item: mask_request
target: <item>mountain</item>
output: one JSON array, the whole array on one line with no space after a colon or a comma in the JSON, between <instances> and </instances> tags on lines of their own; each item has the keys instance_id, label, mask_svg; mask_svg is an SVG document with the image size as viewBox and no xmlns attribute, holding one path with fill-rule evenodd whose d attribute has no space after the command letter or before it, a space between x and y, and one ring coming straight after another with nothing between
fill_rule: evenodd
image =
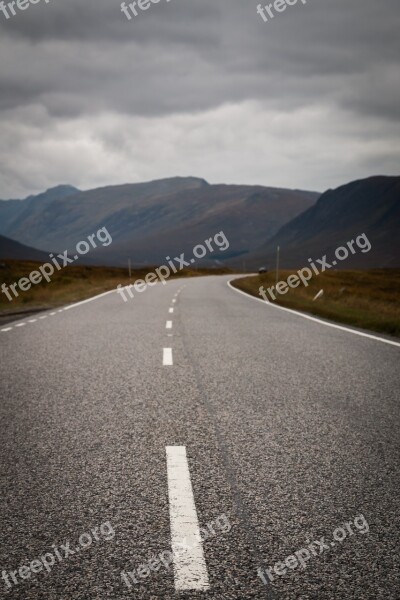
<instances>
[{"instance_id":1,"label":"mountain","mask_svg":"<svg viewBox=\"0 0 400 600\"><path fill-rule=\"evenodd\" d=\"M153 263L165 261L165 256L190 251L193 247L223 230L230 242L230 249L219 256L215 252L212 258L224 259L242 254L255 249L267 238L275 234L281 226L314 204L320 195L314 192L243 185L210 185L203 179L192 177L176 177L143 183L110 186L86 191L73 190L64 197L48 201L37 197L25 200L27 210L18 212L18 217L13 220L8 219L0 232L23 243L55 251L74 248L79 241L84 240L100 228L106 227L113 239L113 244L96 250L96 261L111 265L125 264L130 257L133 264ZM0 202L0 221L4 203Z\"/></svg>"},{"instance_id":2,"label":"mountain","mask_svg":"<svg viewBox=\"0 0 400 600\"><path fill-rule=\"evenodd\" d=\"M49 260L49 255L39 250L26 246L4 236L0 235L0 260L12 259L19 260L28 260L46 262Z\"/></svg>"},{"instance_id":3,"label":"mountain","mask_svg":"<svg viewBox=\"0 0 400 600\"><path fill-rule=\"evenodd\" d=\"M362 233L366 234L372 246L371 251L363 253L359 250L342 262L337 262L340 268L361 268L400 267L400 177L376 176L353 182L322 194L316 204L285 225L260 248L246 257L248 264L254 268L265 264L271 268L275 265L276 249L280 245L280 266L290 268L306 266L308 258L321 258L324 254L331 258L337 248L354 239Z\"/></svg>"},{"instance_id":4,"label":"mountain","mask_svg":"<svg viewBox=\"0 0 400 600\"><path fill-rule=\"evenodd\" d=\"M31 195L23 200L14 200L0 201L0 234L7 235L14 230L18 230L18 226L24 222L28 227L31 215L37 215L44 211L48 205L58 200L63 199L80 191L76 188L69 185L59 185L35 196ZM11 237L19 237L11 234Z\"/></svg>"}]
</instances>

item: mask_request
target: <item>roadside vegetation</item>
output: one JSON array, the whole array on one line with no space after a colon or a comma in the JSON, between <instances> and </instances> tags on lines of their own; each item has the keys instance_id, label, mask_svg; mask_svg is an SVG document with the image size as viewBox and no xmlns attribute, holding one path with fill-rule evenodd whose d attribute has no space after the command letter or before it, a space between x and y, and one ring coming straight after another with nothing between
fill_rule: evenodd
<instances>
[{"instance_id":1,"label":"roadside vegetation","mask_svg":"<svg viewBox=\"0 0 400 600\"><path fill-rule=\"evenodd\" d=\"M300 286L294 289L290 289L285 295L276 294L277 298L276 303L281 306L312 314L338 322L400 337L400 269L375 269L367 271L331 271L314 277L309 283L308 287ZM259 298L259 289L261 285L266 289L275 285L275 271L253 277L246 277L235 281L232 285ZM294 271L280 271L278 280L286 280ZM322 288L324 294L314 302L313 299Z\"/></svg>"},{"instance_id":2,"label":"roadside vegetation","mask_svg":"<svg viewBox=\"0 0 400 600\"><path fill-rule=\"evenodd\" d=\"M126 268L83 266L68 266L59 271L55 270L49 283L44 280L40 283L32 286L28 291L24 292L17 289L19 296L10 302L4 293L0 293L0 316L22 311L32 311L46 309L76 302L115 288L120 284L125 285L132 284L138 279L143 279L154 267L132 270L132 275L130 279ZM9 285L24 277L28 277L30 272L37 270L41 262L6 260L1 262L0 275L0 286L3 282ZM189 269L180 271L173 277L189 277L208 274L224 274L232 271L220 269Z\"/></svg>"}]
</instances>

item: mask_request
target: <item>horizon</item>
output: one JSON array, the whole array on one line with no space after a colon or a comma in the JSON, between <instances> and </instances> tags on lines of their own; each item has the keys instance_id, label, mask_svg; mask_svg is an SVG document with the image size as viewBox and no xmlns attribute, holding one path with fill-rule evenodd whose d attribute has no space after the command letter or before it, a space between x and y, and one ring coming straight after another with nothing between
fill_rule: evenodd
<instances>
[{"instance_id":1,"label":"horizon","mask_svg":"<svg viewBox=\"0 0 400 600\"><path fill-rule=\"evenodd\" d=\"M92 188L83 189L71 183L60 183L37 192L32 192L22 198L0 198L0 201L8 202L11 201L24 201L31 197L35 197L61 187L71 187L76 189L78 193L83 193L97 189L100 189L130 185L150 184L159 181L163 181L175 179L193 179L202 180L211 186L237 186L260 187L271 189L275 189L297 191L301 191L319 194L321 195L330 190L338 189L340 187L354 183L358 181L366 180L381 177L393 178L400 177L400 175L379 173L366 176L366 177L345 182L335 187L330 187L323 190L315 190L307 188L278 186L274 185L268 185L245 183L237 183L211 182L204 178L191 175L186 176L180 175L148 180L144 181L126 182L104 185Z\"/></svg>"}]
</instances>

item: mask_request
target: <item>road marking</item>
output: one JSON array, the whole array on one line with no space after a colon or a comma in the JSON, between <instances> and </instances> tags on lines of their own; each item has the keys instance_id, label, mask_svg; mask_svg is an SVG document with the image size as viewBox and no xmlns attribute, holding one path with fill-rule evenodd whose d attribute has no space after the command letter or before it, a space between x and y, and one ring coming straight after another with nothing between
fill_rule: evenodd
<instances>
[{"instance_id":1,"label":"road marking","mask_svg":"<svg viewBox=\"0 0 400 600\"><path fill-rule=\"evenodd\" d=\"M26 325L26 323L24 322L20 323L19 323L14 326L18 327L21 327Z\"/></svg>"},{"instance_id":2,"label":"road marking","mask_svg":"<svg viewBox=\"0 0 400 600\"><path fill-rule=\"evenodd\" d=\"M240 290L231 285L233 279L227 282L228 286L235 291L244 295L248 298L261 302L265 305L294 314L305 319L307 319L329 327L344 331L363 337L371 339L395 346L400 347L400 343L376 336L342 326L327 322L300 312L268 302Z\"/></svg>"},{"instance_id":3,"label":"road marking","mask_svg":"<svg viewBox=\"0 0 400 600\"><path fill-rule=\"evenodd\" d=\"M200 532L186 452L186 448L182 446L166 446L169 503L171 538L171 543L173 555L175 587L176 591L187 590L204 590L209 588L209 582L207 569Z\"/></svg>"},{"instance_id":4,"label":"road marking","mask_svg":"<svg viewBox=\"0 0 400 600\"><path fill-rule=\"evenodd\" d=\"M118 289L112 289L114 290L107 291L87 299L70 305L65 307L64 310L68 310L75 307L85 304L94 300L105 296L109 294L116 293Z\"/></svg>"},{"instance_id":5,"label":"road marking","mask_svg":"<svg viewBox=\"0 0 400 600\"><path fill-rule=\"evenodd\" d=\"M56 312L52 312L51 311L50 316L53 316L57 314Z\"/></svg>"},{"instance_id":6,"label":"road marking","mask_svg":"<svg viewBox=\"0 0 400 600\"><path fill-rule=\"evenodd\" d=\"M172 314L173 314L174 310L173 308L169 308L169 313Z\"/></svg>"},{"instance_id":7,"label":"road marking","mask_svg":"<svg viewBox=\"0 0 400 600\"><path fill-rule=\"evenodd\" d=\"M176 298L172 299L172 303L176 303L176 299L174 299Z\"/></svg>"},{"instance_id":8,"label":"road marking","mask_svg":"<svg viewBox=\"0 0 400 600\"><path fill-rule=\"evenodd\" d=\"M39 319L43 319L47 318L47 315L43 315L45 316L40 316Z\"/></svg>"},{"instance_id":9,"label":"road marking","mask_svg":"<svg viewBox=\"0 0 400 600\"><path fill-rule=\"evenodd\" d=\"M167 321L166 324L166 329L172 329L172 321Z\"/></svg>"},{"instance_id":10,"label":"road marking","mask_svg":"<svg viewBox=\"0 0 400 600\"><path fill-rule=\"evenodd\" d=\"M2 332L6 332L12 330L12 327L9 327L1 329Z\"/></svg>"},{"instance_id":11,"label":"road marking","mask_svg":"<svg viewBox=\"0 0 400 600\"><path fill-rule=\"evenodd\" d=\"M171 366L173 365L172 348L164 348L163 351L163 366Z\"/></svg>"},{"instance_id":12,"label":"road marking","mask_svg":"<svg viewBox=\"0 0 400 600\"><path fill-rule=\"evenodd\" d=\"M31 323L37 322L37 319L32 319L27 322Z\"/></svg>"}]
</instances>

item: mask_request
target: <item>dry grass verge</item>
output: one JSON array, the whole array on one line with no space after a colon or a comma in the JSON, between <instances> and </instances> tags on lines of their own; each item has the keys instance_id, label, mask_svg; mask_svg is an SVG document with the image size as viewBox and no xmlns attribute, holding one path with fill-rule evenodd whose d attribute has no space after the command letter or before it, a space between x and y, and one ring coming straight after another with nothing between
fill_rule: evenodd
<instances>
[{"instance_id":1,"label":"dry grass verge","mask_svg":"<svg viewBox=\"0 0 400 600\"><path fill-rule=\"evenodd\" d=\"M400 269L375 269L368 271L330 271L314 277L307 288L302 285L283 295L276 294L279 305L315 315L342 323L396 336L400 336ZM247 277L233 282L234 286L255 296L259 297L259 291L260 285L267 289L275 284L275 273L270 272L256 277ZM285 280L294 271L280 271L279 280ZM323 296L313 303L313 298L321 289L325 290Z\"/></svg>"}]
</instances>

